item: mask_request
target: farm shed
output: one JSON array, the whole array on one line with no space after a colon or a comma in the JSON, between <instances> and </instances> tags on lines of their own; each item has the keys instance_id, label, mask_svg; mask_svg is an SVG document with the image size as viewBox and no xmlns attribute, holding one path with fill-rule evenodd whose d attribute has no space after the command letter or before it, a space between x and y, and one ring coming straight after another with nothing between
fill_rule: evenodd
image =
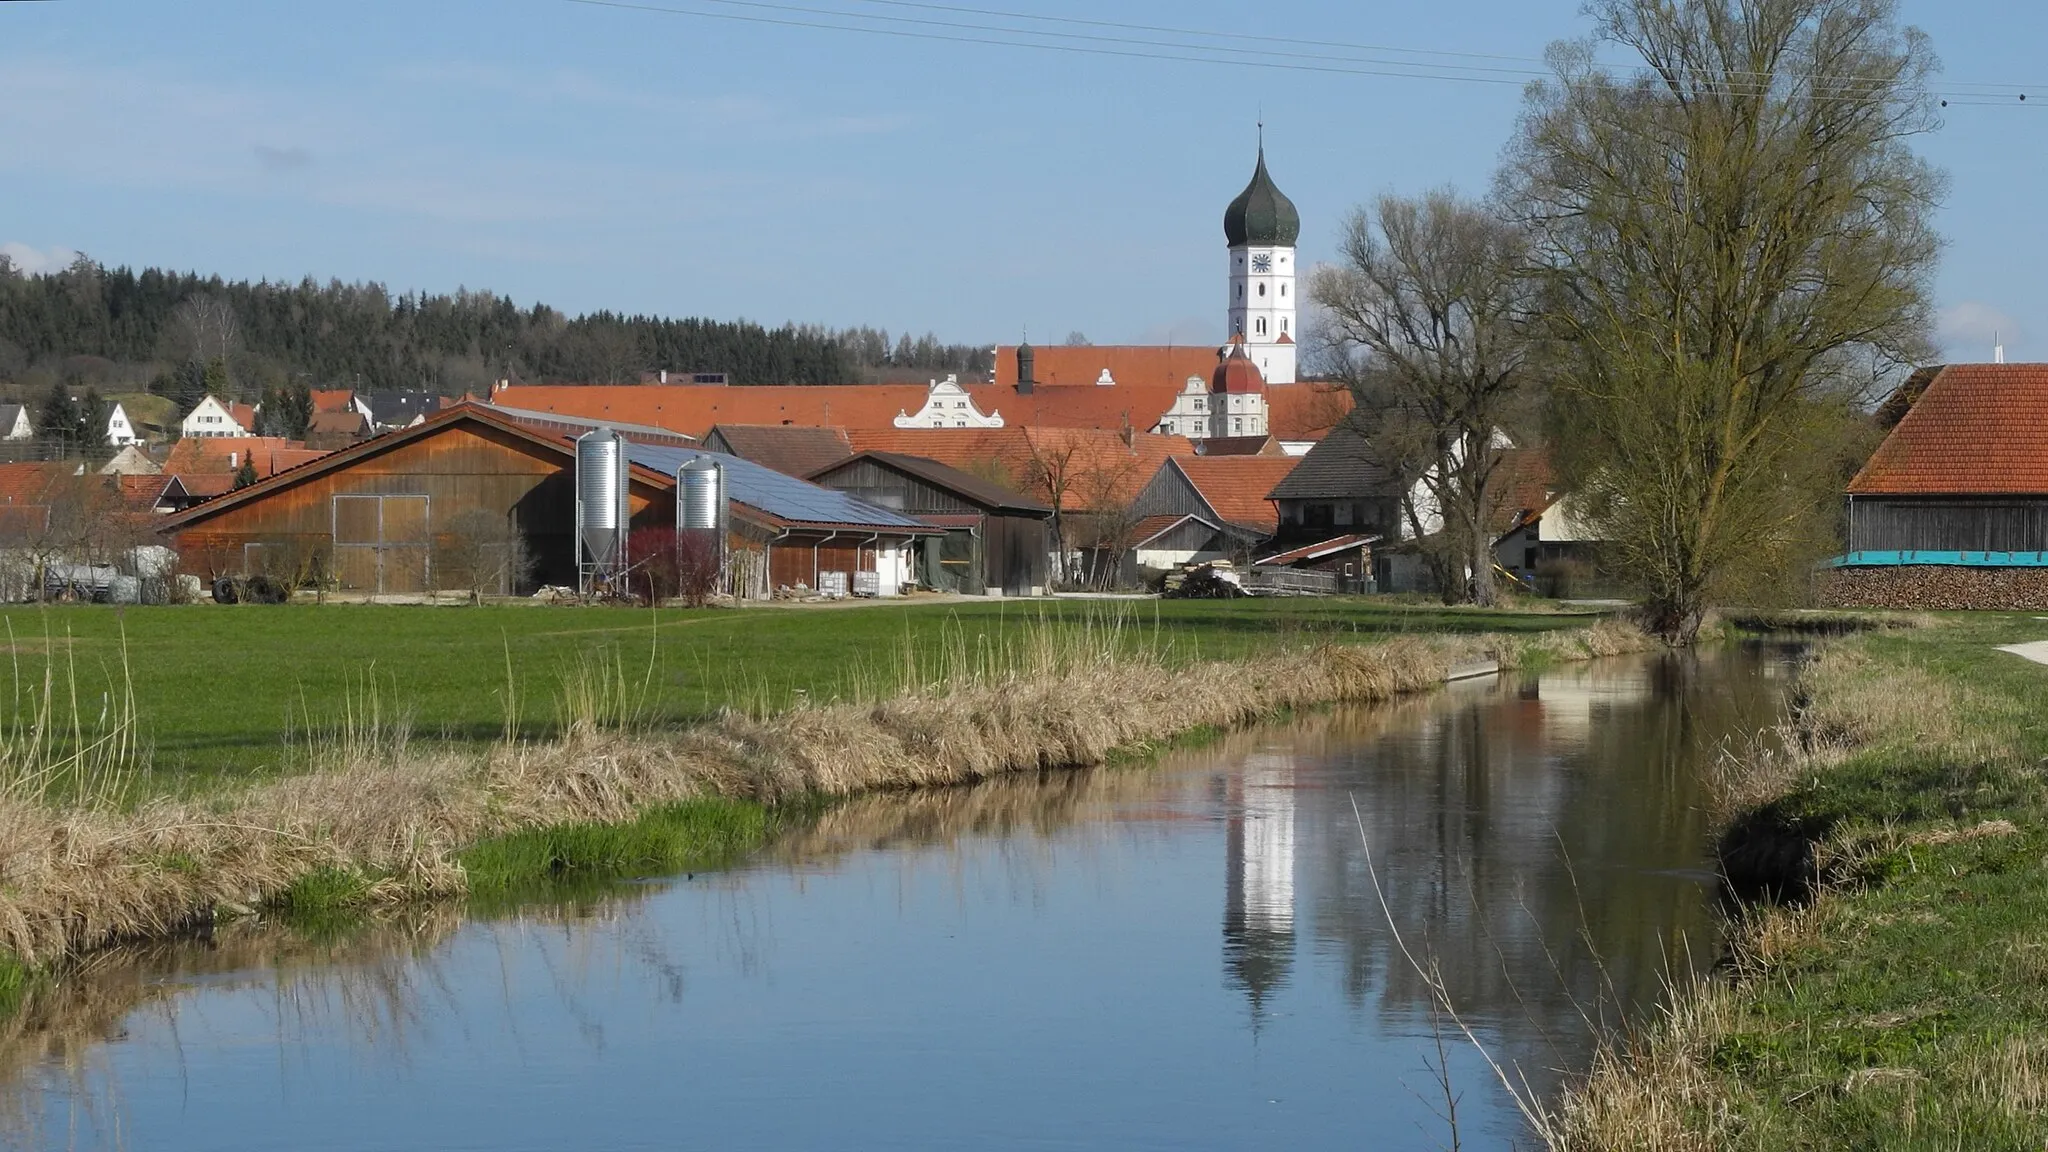
<instances>
[{"instance_id":1,"label":"farm shed","mask_svg":"<svg viewBox=\"0 0 2048 1152\"><path fill-rule=\"evenodd\" d=\"M517 586L501 577L501 591L523 592L538 584L574 585L576 578L573 430L538 429L489 406L465 403L443 409L422 422L284 472L171 517L165 530L183 558L185 571L209 577L260 573L298 577L325 574L341 589L385 595L418 594L439 586L443 559L464 550L463 523L476 524L479 509L505 528L482 546L503 548L515 538L533 560L532 573ZM759 597L783 586L816 586L822 572L874 572L893 588L910 541L936 531L916 521L727 456L718 458L726 466L735 548L759 558L740 586L743 594ZM629 510L633 529L675 527L675 471L703 452L671 445L630 444Z\"/></svg>"},{"instance_id":2,"label":"farm shed","mask_svg":"<svg viewBox=\"0 0 2048 1152\"><path fill-rule=\"evenodd\" d=\"M629 444L628 454L634 466L673 479L682 467L696 460L714 460L723 472L731 522L729 586L743 596L756 598L799 587L821 591L844 576L848 593L893 596L920 579L914 563L922 541L945 532L903 512L877 506L848 494L785 475L739 457L699 449Z\"/></svg>"},{"instance_id":3,"label":"farm shed","mask_svg":"<svg viewBox=\"0 0 2048 1152\"><path fill-rule=\"evenodd\" d=\"M1970 364L1919 371L1880 412L1897 423L1849 485L1846 494L1847 550L1822 577L1821 599L1841 606L2048 609L2048 364Z\"/></svg>"},{"instance_id":4,"label":"farm shed","mask_svg":"<svg viewBox=\"0 0 2048 1152\"><path fill-rule=\"evenodd\" d=\"M1234 530L1196 513L1161 513L1139 519L1131 535L1131 553L1136 570L1124 574L1127 582L1137 583L1144 570L1166 570L1185 564L1232 558L1244 554L1254 541L1241 530Z\"/></svg>"},{"instance_id":5,"label":"farm shed","mask_svg":"<svg viewBox=\"0 0 2048 1152\"><path fill-rule=\"evenodd\" d=\"M891 452L869 451L821 469L811 476L812 482L853 495L867 503L911 515L944 532L927 540L921 550L920 583L937 590L979 594L1036 595L1045 589L1050 548L1048 531L1051 509L989 481L929 459Z\"/></svg>"},{"instance_id":6,"label":"farm shed","mask_svg":"<svg viewBox=\"0 0 2048 1152\"><path fill-rule=\"evenodd\" d=\"M448 407L421 422L269 477L174 515L165 529L188 572L208 578L263 573L296 577L326 574L342 589L377 594L418 594L435 588L435 550L449 548L458 515L483 508L504 523L503 541L515 532L534 562L529 584L575 584L573 448L567 439L530 428L476 404ZM673 477L635 470L630 497L635 523L673 524Z\"/></svg>"}]
</instances>

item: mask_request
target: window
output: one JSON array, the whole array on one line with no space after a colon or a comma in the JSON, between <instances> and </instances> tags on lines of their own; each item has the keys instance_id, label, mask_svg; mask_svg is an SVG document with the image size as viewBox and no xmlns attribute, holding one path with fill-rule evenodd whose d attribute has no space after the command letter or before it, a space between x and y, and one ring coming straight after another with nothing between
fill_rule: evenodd
<instances>
[{"instance_id":1,"label":"window","mask_svg":"<svg viewBox=\"0 0 2048 1152\"><path fill-rule=\"evenodd\" d=\"M1262 317L1258 319L1256 326L1256 333L1260 335L1265 335L1267 330L1265 318Z\"/></svg>"},{"instance_id":2,"label":"window","mask_svg":"<svg viewBox=\"0 0 2048 1152\"><path fill-rule=\"evenodd\" d=\"M1282 317L1280 321L1280 326L1283 333L1287 332L1288 328L1288 318Z\"/></svg>"},{"instance_id":3,"label":"window","mask_svg":"<svg viewBox=\"0 0 2048 1152\"><path fill-rule=\"evenodd\" d=\"M1193 399L1193 407L1196 412L1201 412L1205 410L1205 398L1198 396Z\"/></svg>"},{"instance_id":4,"label":"window","mask_svg":"<svg viewBox=\"0 0 2048 1152\"><path fill-rule=\"evenodd\" d=\"M1258 288L1258 295L1262 297L1266 296L1266 284L1261 283Z\"/></svg>"},{"instance_id":5,"label":"window","mask_svg":"<svg viewBox=\"0 0 2048 1152\"><path fill-rule=\"evenodd\" d=\"M1334 522L1337 526L1348 526L1352 523L1353 515L1353 507L1348 504L1338 504L1333 508Z\"/></svg>"},{"instance_id":6,"label":"window","mask_svg":"<svg viewBox=\"0 0 2048 1152\"><path fill-rule=\"evenodd\" d=\"M1280 285L1279 292L1280 296L1285 297L1287 296L1287 285L1283 283Z\"/></svg>"},{"instance_id":7,"label":"window","mask_svg":"<svg viewBox=\"0 0 2048 1152\"><path fill-rule=\"evenodd\" d=\"M1231 430L1233 434L1238 434L1242 432L1242 420L1234 417L1231 421Z\"/></svg>"}]
</instances>

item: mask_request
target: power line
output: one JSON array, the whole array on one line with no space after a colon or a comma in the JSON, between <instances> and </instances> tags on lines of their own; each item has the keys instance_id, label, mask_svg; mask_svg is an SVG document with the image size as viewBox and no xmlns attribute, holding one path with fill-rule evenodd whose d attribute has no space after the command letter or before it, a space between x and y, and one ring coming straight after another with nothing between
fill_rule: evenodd
<instances>
[{"instance_id":1,"label":"power line","mask_svg":"<svg viewBox=\"0 0 2048 1152\"><path fill-rule=\"evenodd\" d=\"M908 39L1032 49L1073 54L1330 74L1517 85L1553 75L1549 70L1365 58L1214 45L1172 43L1139 38L1006 27L930 18L890 16L759 0L696 0L700 3L783 15L684 8L625 0L563 0L585 6L667 15ZM1285 38L1024 14L902 0L855 0L859 2L987 16L994 19L1031 20L1176 35L1286 44L1320 43ZM1813 88L1820 97L1851 98L1889 83L1882 77L1820 78ZM2025 106L2024 93L2000 100L1990 92L1949 90L1941 106ZM1423 54L1431 50L1337 44L1322 46ZM822 22L798 17L825 17L914 27ZM1473 53L1440 53L1482 59L1521 60ZM1942 91L1923 90L1924 96L1939 97ZM1954 89L1993 86L1955 85Z\"/></svg>"},{"instance_id":2,"label":"power line","mask_svg":"<svg viewBox=\"0 0 2048 1152\"><path fill-rule=\"evenodd\" d=\"M1539 75L1551 75L1547 59L1541 57L1418 48L1293 37L1140 24L1076 17L1050 16L919 0L850 0L855 3L889 7L937 11L986 17L1195 37L1385 53L1508 62L1540 65ZM1988 89L2002 95L2030 89L2048 89L2048 84L1956 82L1951 87ZM1685 72L1752 78L1768 77L1769 73L1738 70L1725 71L1695 68L1680 68ZM1822 74L1816 80L1881 82L1881 78Z\"/></svg>"}]
</instances>

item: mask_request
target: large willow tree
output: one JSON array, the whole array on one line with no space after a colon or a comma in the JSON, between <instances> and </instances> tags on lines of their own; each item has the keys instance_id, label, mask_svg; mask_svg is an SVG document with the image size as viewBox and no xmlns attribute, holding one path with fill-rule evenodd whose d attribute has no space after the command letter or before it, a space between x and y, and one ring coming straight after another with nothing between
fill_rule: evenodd
<instances>
[{"instance_id":1,"label":"large willow tree","mask_svg":"<svg viewBox=\"0 0 2048 1152\"><path fill-rule=\"evenodd\" d=\"M1937 65L1923 35L1897 25L1895 0L1592 0L1593 37L1553 49L1554 80L1534 86L1503 176L1505 195L1531 227L1554 330L1555 446L1618 570L1641 585L1651 626L1674 641L1690 640L1710 602L1744 594L1811 554L1817 511L1834 497L1826 470L1840 417L1900 366L1926 354L1930 278L1940 245L1929 223L1943 179L1911 151L1912 138L1936 126L1936 105L1925 84ZM1642 64L1619 72L1597 61L1621 47Z\"/></svg>"}]
</instances>

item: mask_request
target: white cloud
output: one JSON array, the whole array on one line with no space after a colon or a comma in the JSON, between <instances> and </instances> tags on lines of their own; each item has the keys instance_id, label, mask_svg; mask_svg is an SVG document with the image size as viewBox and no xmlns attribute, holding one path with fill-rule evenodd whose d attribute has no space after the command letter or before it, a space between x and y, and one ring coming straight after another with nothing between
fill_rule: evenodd
<instances>
[{"instance_id":1,"label":"white cloud","mask_svg":"<svg viewBox=\"0 0 2048 1152\"><path fill-rule=\"evenodd\" d=\"M17 271L31 275L40 275L59 272L67 268L80 253L73 250L59 246L41 250L16 241L0 242L0 256L6 257Z\"/></svg>"},{"instance_id":2,"label":"white cloud","mask_svg":"<svg viewBox=\"0 0 2048 1152\"><path fill-rule=\"evenodd\" d=\"M1949 359L1964 361L1989 361L1995 347L2001 344L2010 352L2022 342L2025 334L2018 321L1994 306L1980 301L1964 301L1942 310L1938 319L1939 336Z\"/></svg>"}]
</instances>

